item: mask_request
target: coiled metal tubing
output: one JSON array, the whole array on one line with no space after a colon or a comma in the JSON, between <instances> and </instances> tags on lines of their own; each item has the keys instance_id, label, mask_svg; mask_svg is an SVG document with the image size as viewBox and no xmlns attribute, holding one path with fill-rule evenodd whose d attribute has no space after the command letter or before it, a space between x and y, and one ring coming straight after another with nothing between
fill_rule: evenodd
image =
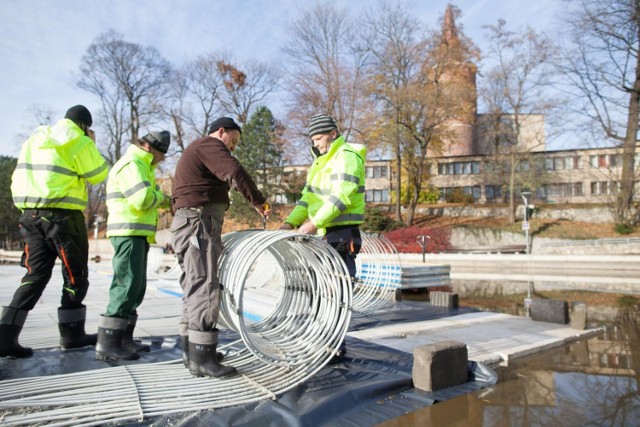
<instances>
[{"instance_id":1,"label":"coiled metal tubing","mask_svg":"<svg viewBox=\"0 0 640 427\"><path fill-rule=\"evenodd\" d=\"M269 364L293 368L299 366L312 371L315 366L320 367L332 357L346 334L351 315L352 299L352 285L346 266L333 248L319 239L288 231L250 230L225 234L223 238L224 250L219 260L220 280L224 290L221 302L220 323L238 332L248 350L261 360Z\"/></svg>"},{"instance_id":2,"label":"coiled metal tubing","mask_svg":"<svg viewBox=\"0 0 640 427\"><path fill-rule=\"evenodd\" d=\"M396 249L389 240L380 235L362 233L362 247L356 259L357 273L357 279L354 284L353 297L353 317L361 317L376 311L394 300L396 291L401 285L401 279L402 273L401 262Z\"/></svg>"}]
</instances>

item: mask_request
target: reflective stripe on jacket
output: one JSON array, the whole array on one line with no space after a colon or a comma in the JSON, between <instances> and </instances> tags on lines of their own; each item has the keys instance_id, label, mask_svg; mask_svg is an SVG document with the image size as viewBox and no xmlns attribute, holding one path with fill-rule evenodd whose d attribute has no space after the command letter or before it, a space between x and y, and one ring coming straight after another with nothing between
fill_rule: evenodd
<instances>
[{"instance_id":1,"label":"reflective stripe on jacket","mask_svg":"<svg viewBox=\"0 0 640 427\"><path fill-rule=\"evenodd\" d=\"M120 236L147 236L149 242L153 243L157 225L158 207L168 207L168 200L156 185L155 174L155 166L152 166L153 155L133 144L127 149L124 156L115 163L110 173L107 183L107 206L108 210L107 231L107 237Z\"/></svg>"},{"instance_id":2,"label":"reflective stripe on jacket","mask_svg":"<svg viewBox=\"0 0 640 427\"><path fill-rule=\"evenodd\" d=\"M326 228L341 225L362 224L364 220L365 200L365 175L364 162L367 148L360 144L348 144L341 135L332 142L328 152L323 155L318 156L308 170L307 179L301 198L285 222L297 227L301 225L308 219L318 228L318 234L323 235Z\"/></svg>"},{"instance_id":3,"label":"reflective stripe on jacket","mask_svg":"<svg viewBox=\"0 0 640 427\"><path fill-rule=\"evenodd\" d=\"M108 172L108 165L97 149L94 142L71 120L63 119L52 126L40 126L22 146L16 167L12 176L11 191L14 204L18 209L52 208L82 210L87 206L88 197L85 183L98 184L106 179Z\"/></svg>"}]
</instances>

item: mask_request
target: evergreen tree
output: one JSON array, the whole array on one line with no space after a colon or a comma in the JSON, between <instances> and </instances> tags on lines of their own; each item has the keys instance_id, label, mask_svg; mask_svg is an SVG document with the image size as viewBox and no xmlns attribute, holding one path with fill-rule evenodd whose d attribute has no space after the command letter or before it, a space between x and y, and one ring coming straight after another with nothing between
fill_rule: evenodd
<instances>
[{"instance_id":1,"label":"evergreen tree","mask_svg":"<svg viewBox=\"0 0 640 427\"><path fill-rule=\"evenodd\" d=\"M251 175L264 195L268 197L276 192L278 171L283 161L281 142L281 134L282 130L268 108L263 106L258 108L250 117L243 129L241 142L233 153ZM232 217L241 222L250 224L254 226L259 223L260 218L255 211L240 194L234 191L231 196L232 205L229 212Z\"/></svg>"},{"instance_id":2,"label":"evergreen tree","mask_svg":"<svg viewBox=\"0 0 640 427\"><path fill-rule=\"evenodd\" d=\"M11 193L11 177L17 163L17 159L9 156L0 156L0 225L0 247L7 249L12 249L13 243L20 240L18 224L20 215L20 211L14 206Z\"/></svg>"}]
</instances>

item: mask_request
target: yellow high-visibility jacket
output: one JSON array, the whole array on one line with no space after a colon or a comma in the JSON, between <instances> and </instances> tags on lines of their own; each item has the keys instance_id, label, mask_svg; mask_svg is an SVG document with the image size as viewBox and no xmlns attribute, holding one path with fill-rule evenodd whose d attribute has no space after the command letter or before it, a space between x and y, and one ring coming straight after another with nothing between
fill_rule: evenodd
<instances>
[{"instance_id":1,"label":"yellow high-visibility jacket","mask_svg":"<svg viewBox=\"0 0 640 427\"><path fill-rule=\"evenodd\" d=\"M157 186L155 176L155 166L152 166L153 155L137 146L132 144L127 150L124 156L117 161L112 168L107 183L107 207L108 211L107 228L107 237L120 236L146 236L149 243L154 243L158 216L158 208L164 208L169 206L169 200Z\"/></svg>"},{"instance_id":2,"label":"yellow high-visibility jacket","mask_svg":"<svg viewBox=\"0 0 640 427\"><path fill-rule=\"evenodd\" d=\"M88 200L86 183L97 184L105 180L108 173L108 164L96 147L94 141L85 135L83 131L70 119L63 119L52 126L40 126L22 146L16 167L12 176L11 191L14 204L19 209L53 208L75 210L84 210Z\"/></svg>"},{"instance_id":3,"label":"yellow high-visibility jacket","mask_svg":"<svg viewBox=\"0 0 640 427\"><path fill-rule=\"evenodd\" d=\"M301 198L285 222L297 227L301 225L308 219L316 226L319 235L324 235L327 227L354 224L362 224L364 220L365 202L365 171L364 167L366 152L366 146L359 144L350 144L345 142L343 136L339 136L331 145L327 153L316 157L308 171L306 183L303 189Z\"/></svg>"}]
</instances>

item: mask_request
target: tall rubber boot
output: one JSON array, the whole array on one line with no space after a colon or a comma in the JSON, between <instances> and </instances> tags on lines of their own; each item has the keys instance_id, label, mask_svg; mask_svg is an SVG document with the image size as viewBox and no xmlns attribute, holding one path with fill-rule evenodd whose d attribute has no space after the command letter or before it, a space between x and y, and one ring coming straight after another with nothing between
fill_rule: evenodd
<instances>
[{"instance_id":1,"label":"tall rubber boot","mask_svg":"<svg viewBox=\"0 0 640 427\"><path fill-rule=\"evenodd\" d=\"M133 334L138 318L137 313L129 316L127 328L123 337L123 347L127 350L137 352L150 352L150 346L137 341L133 339Z\"/></svg>"},{"instance_id":2,"label":"tall rubber boot","mask_svg":"<svg viewBox=\"0 0 640 427\"><path fill-rule=\"evenodd\" d=\"M188 351L189 349L188 344L189 346L188 333L188 324L180 322L180 333L182 352L182 358L184 366L188 368L189 362L189 355Z\"/></svg>"},{"instance_id":3,"label":"tall rubber boot","mask_svg":"<svg viewBox=\"0 0 640 427\"><path fill-rule=\"evenodd\" d=\"M237 373L234 367L222 365L217 359L216 351L218 340L218 329L206 332L190 330L188 332L188 348L189 364L188 362L189 371L194 375L200 377L223 377L233 375Z\"/></svg>"},{"instance_id":4,"label":"tall rubber boot","mask_svg":"<svg viewBox=\"0 0 640 427\"><path fill-rule=\"evenodd\" d=\"M0 317L0 357L19 358L29 357L33 355L33 350L28 347L22 347L18 342L18 337L22 329L28 315L28 311L15 309L10 307L3 307Z\"/></svg>"},{"instance_id":5,"label":"tall rubber boot","mask_svg":"<svg viewBox=\"0 0 640 427\"><path fill-rule=\"evenodd\" d=\"M103 360L115 360L119 359L126 360L134 360L139 358L139 354L134 351L128 350L123 347L123 338L127 328L129 320L128 318L123 318L102 316L100 319L96 349L96 359Z\"/></svg>"},{"instance_id":6,"label":"tall rubber boot","mask_svg":"<svg viewBox=\"0 0 640 427\"><path fill-rule=\"evenodd\" d=\"M86 307L74 309L58 309L58 324L60 335L60 344L63 349L70 349L96 345L97 339L97 334L85 334Z\"/></svg>"},{"instance_id":7,"label":"tall rubber boot","mask_svg":"<svg viewBox=\"0 0 640 427\"><path fill-rule=\"evenodd\" d=\"M188 324L184 323L180 323L180 335L182 351L182 357L184 366L188 368L189 358L189 350L188 343L189 345L188 332ZM216 358L219 363L224 359L224 353L220 352L216 352Z\"/></svg>"}]
</instances>

